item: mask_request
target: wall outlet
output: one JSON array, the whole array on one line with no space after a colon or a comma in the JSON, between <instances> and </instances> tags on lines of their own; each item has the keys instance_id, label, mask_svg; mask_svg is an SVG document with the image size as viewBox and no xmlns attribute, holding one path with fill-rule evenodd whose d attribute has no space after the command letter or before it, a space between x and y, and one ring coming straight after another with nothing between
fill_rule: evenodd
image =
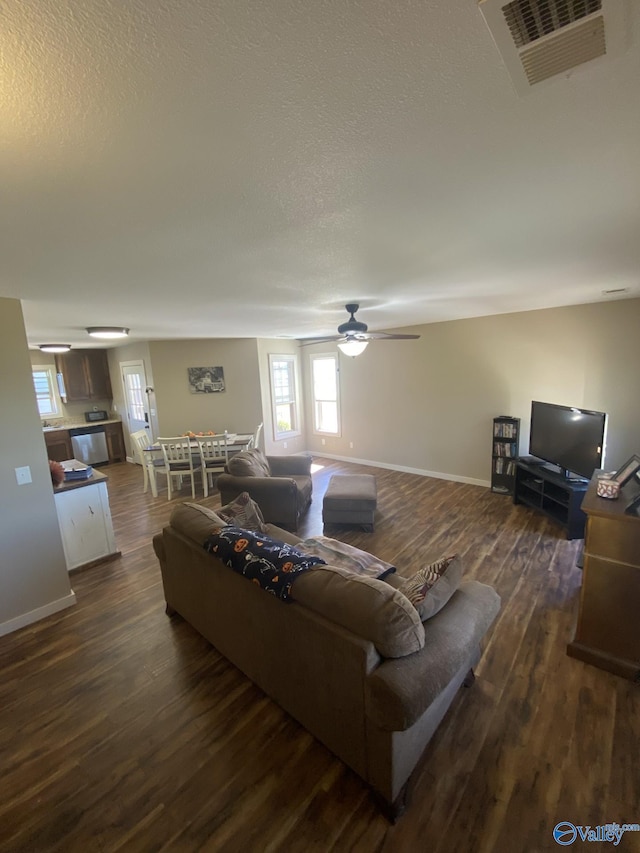
<instances>
[{"instance_id":1,"label":"wall outlet","mask_svg":"<svg viewBox=\"0 0 640 853\"><path fill-rule=\"evenodd\" d=\"M326 442L324 438L321 439L321 444L324 445L326 444Z\"/></svg>"},{"instance_id":2,"label":"wall outlet","mask_svg":"<svg viewBox=\"0 0 640 853\"><path fill-rule=\"evenodd\" d=\"M23 485L28 484L32 482L31 472L29 466L24 466L15 468L15 473L17 482L19 485Z\"/></svg>"},{"instance_id":3,"label":"wall outlet","mask_svg":"<svg viewBox=\"0 0 640 853\"><path fill-rule=\"evenodd\" d=\"M286 449L288 448L288 444L285 440L285 442L283 442L283 448Z\"/></svg>"},{"instance_id":4,"label":"wall outlet","mask_svg":"<svg viewBox=\"0 0 640 853\"><path fill-rule=\"evenodd\" d=\"M354 446L352 441L350 441L349 444L349 448L352 449L353 449L353 445Z\"/></svg>"}]
</instances>

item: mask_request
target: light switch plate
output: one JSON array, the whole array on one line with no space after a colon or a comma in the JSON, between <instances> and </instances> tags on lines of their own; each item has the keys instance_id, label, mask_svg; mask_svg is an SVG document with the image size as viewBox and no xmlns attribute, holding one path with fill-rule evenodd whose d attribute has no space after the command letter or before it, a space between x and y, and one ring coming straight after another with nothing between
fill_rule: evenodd
<instances>
[{"instance_id":1,"label":"light switch plate","mask_svg":"<svg viewBox=\"0 0 640 853\"><path fill-rule=\"evenodd\" d=\"M24 466L15 468L16 479L18 484L21 485L28 484L32 482L31 472L29 466Z\"/></svg>"}]
</instances>

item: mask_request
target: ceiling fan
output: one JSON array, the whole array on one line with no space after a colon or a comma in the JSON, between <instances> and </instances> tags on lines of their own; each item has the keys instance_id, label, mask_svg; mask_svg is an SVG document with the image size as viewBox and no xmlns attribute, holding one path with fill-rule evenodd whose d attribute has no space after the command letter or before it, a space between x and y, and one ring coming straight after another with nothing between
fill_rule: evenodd
<instances>
[{"instance_id":1,"label":"ceiling fan","mask_svg":"<svg viewBox=\"0 0 640 853\"><path fill-rule=\"evenodd\" d=\"M302 346L324 342L336 342L341 351L347 355L354 357L362 353L371 340L388 340L417 339L421 335L411 334L401 334L382 332L369 332L366 324L355 319L355 314L359 308L359 303L349 303L344 306L350 315L350 319L337 327L338 335L303 339L299 342Z\"/></svg>"}]
</instances>

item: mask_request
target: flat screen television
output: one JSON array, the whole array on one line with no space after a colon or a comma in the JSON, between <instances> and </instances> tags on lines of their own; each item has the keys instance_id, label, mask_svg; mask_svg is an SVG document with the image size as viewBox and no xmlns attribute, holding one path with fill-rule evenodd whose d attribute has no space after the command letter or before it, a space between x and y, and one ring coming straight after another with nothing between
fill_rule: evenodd
<instances>
[{"instance_id":1,"label":"flat screen television","mask_svg":"<svg viewBox=\"0 0 640 853\"><path fill-rule=\"evenodd\" d=\"M594 469L601 468L603 460L607 417L605 413L537 401L533 401L531 409L531 423L529 449L530 454L559 467L562 474L568 478L575 474L588 479L592 477Z\"/></svg>"}]
</instances>

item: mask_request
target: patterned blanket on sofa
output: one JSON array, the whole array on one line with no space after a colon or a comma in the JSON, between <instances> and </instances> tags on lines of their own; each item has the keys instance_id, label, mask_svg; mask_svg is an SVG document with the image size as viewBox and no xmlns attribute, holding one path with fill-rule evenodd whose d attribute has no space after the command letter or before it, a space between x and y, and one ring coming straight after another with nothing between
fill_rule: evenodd
<instances>
[{"instance_id":1,"label":"patterned blanket on sofa","mask_svg":"<svg viewBox=\"0 0 640 853\"><path fill-rule=\"evenodd\" d=\"M227 566L260 586L266 591L285 601L289 600L292 583L296 576L309 570L314 566L326 562L320 557L299 551L296 547L261 534L231 525L227 525L209 536L204 543L204 549L215 555Z\"/></svg>"},{"instance_id":2,"label":"patterned blanket on sofa","mask_svg":"<svg viewBox=\"0 0 640 853\"><path fill-rule=\"evenodd\" d=\"M396 567L380 559L369 553L352 546L329 537L319 536L309 538L297 544L296 548L303 553L322 558L323 562L361 576L365 576L382 580L388 575L396 571Z\"/></svg>"}]
</instances>

